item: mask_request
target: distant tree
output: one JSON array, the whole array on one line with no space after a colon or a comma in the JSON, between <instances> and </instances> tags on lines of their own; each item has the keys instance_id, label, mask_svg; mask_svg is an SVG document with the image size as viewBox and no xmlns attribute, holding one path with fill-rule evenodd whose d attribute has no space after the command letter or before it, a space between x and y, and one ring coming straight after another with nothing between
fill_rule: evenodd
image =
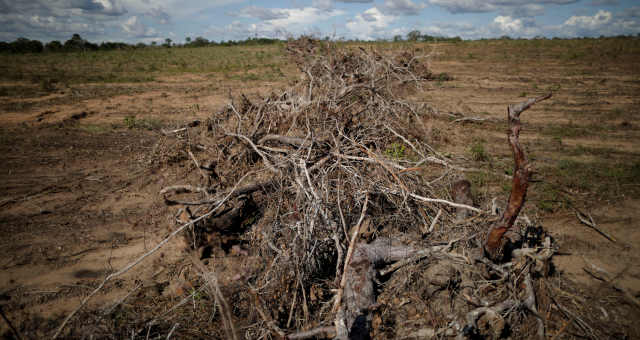
<instances>
[{"instance_id":1,"label":"distant tree","mask_svg":"<svg viewBox=\"0 0 640 340\"><path fill-rule=\"evenodd\" d=\"M80 35L76 33L68 40L64 43L64 48L67 50L81 50L85 49L87 41L83 39Z\"/></svg>"},{"instance_id":2,"label":"distant tree","mask_svg":"<svg viewBox=\"0 0 640 340\"><path fill-rule=\"evenodd\" d=\"M194 41L190 44L193 46L198 47L203 47L208 45L209 43L209 42L206 38L202 37L198 36L200 37L196 37Z\"/></svg>"},{"instance_id":3,"label":"distant tree","mask_svg":"<svg viewBox=\"0 0 640 340\"><path fill-rule=\"evenodd\" d=\"M419 40L421 36L421 32L419 30L415 30L410 32L407 34L407 40L410 41L414 42Z\"/></svg>"},{"instance_id":4,"label":"distant tree","mask_svg":"<svg viewBox=\"0 0 640 340\"><path fill-rule=\"evenodd\" d=\"M144 42L140 42L138 43L137 43L135 47L139 49L146 48L147 46Z\"/></svg>"},{"instance_id":5,"label":"distant tree","mask_svg":"<svg viewBox=\"0 0 640 340\"><path fill-rule=\"evenodd\" d=\"M189 44L191 41L191 37L186 37L186 39L185 39L187 44Z\"/></svg>"},{"instance_id":6,"label":"distant tree","mask_svg":"<svg viewBox=\"0 0 640 340\"><path fill-rule=\"evenodd\" d=\"M395 42L399 42L403 41L403 37L400 35L396 35L393 37L393 41Z\"/></svg>"},{"instance_id":7,"label":"distant tree","mask_svg":"<svg viewBox=\"0 0 640 340\"><path fill-rule=\"evenodd\" d=\"M63 48L63 46L61 42L56 40L50 42L45 45L45 50L52 52L57 52L62 50Z\"/></svg>"},{"instance_id":8,"label":"distant tree","mask_svg":"<svg viewBox=\"0 0 640 340\"><path fill-rule=\"evenodd\" d=\"M155 47L157 44L157 42L156 41L152 41L151 44L151 45Z\"/></svg>"},{"instance_id":9,"label":"distant tree","mask_svg":"<svg viewBox=\"0 0 640 340\"><path fill-rule=\"evenodd\" d=\"M0 53L6 53L11 52L11 45L9 43L2 41L0 41Z\"/></svg>"},{"instance_id":10,"label":"distant tree","mask_svg":"<svg viewBox=\"0 0 640 340\"><path fill-rule=\"evenodd\" d=\"M12 52L17 53L38 53L43 51L44 45L40 41L36 40L30 40L26 38L21 37L10 43L10 48Z\"/></svg>"},{"instance_id":11,"label":"distant tree","mask_svg":"<svg viewBox=\"0 0 640 340\"><path fill-rule=\"evenodd\" d=\"M427 35L429 34L425 34L420 36L420 40L423 41L428 42L435 41L439 40L438 37Z\"/></svg>"},{"instance_id":12,"label":"distant tree","mask_svg":"<svg viewBox=\"0 0 640 340\"><path fill-rule=\"evenodd\" d=\"M172 39L168 38L167 39L166 37L164 46L167 47L171 47L172 41Z\"/></svg>"}]
</instances>

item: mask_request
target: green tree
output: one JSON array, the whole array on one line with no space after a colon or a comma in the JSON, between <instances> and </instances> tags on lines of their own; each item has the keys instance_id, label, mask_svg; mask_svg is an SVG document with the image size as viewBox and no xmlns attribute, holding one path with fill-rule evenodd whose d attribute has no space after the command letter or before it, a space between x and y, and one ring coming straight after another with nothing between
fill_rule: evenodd
<instances>
[{"instance_id":1,"label":"green tree","mask_svg":"<svg viewBox=\"0 0 640 340\"><path fill-rule=\"evenodd\" d=\"M42 43L37 40L30 40L26 38L21 37L10 43L10 47L13 53L38 53L43 51L44 47Z\"/></svg>"},{"instance_id":2,"label":"green tree","mask_svg":"<svg viewBox=\"0 0 640 340\"><path fill-rule=\"evenodd\" d=\"M416 30L409 32L407 35L407 40L410 41L414 42L420 40L421 34L422 33L418 30Z\"/></svg>"},{"instance_id":3,"label":"green tree","mask_svg":"<svg viewBox=\"0 0 640 340\"><path fill-rule=\"evenodd\" d=\"M61 51L63 48L63 46L61 42L56 40L50 42L45 45L45 49L52 52Z\"/></svg>"},{"instance_id":4,"label":"green tree","mask_svg":"<svg viewBox=\"0 0 640 340\"><path fill-rule=\"evenodd\" d=\"M85 48L87 41L83 39L80 35L76 33L70 39L65 42L64 47L67 50L80 50L85 49Z\"/></svg>"},{"instance_id":5,"label":"green tree","mask_svg":"<svg viewBox=\"0 0 640 340\"><path fill-rule=\"evenodd\" d=\"M192 45L196 47L203 47L208 45L209 43L209 42L206 38L200 37L196 37L192 44Z\"/></svg>"}]
</instances>

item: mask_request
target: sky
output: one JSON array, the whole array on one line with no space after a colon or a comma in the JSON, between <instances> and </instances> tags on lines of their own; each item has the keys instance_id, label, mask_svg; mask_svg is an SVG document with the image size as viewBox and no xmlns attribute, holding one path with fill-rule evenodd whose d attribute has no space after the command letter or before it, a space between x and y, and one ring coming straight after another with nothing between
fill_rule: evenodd
<instances>
[{"instance_id":1,"label":"sky","mask_svg":"<svg viewBox=\"0 0 640 340\"><path fill-rule=\"evenodd\" d=\"M376 39L389 39L415 30L434 36L461 37L465 39L491 38L507 35L514 38L600 36L640 34L640 0L634 0L352 0L123 0L0 0L0 41L10 41L23 37L44 41L59 40L63 42L76 32L91 42L122 41L128 43L162 41L168 38L177 43L183 43L187 37L201 37L216 41L245 39L249 37L287 38L307 34L322 38L371 40Z\"/></svg>"}]
</instances>

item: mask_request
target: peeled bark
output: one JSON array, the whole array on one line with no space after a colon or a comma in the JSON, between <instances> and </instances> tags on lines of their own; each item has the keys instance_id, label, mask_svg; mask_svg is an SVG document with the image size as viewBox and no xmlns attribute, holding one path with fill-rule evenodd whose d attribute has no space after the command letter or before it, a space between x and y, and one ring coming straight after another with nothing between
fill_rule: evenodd
<instances>
[{"instance_id":1,"label":"peeled bark","mask_svg":"<svg viewBox=\"0 0 640 340\"><path fill-rule=\"evenodd\" d=\"M521 242L521 235L513 228L518 215L524 204L526 197L529 182L530 172L528 161L519 142L519 134L521 129L520 114L536 103L549 98L553 95L550 92L548 95L530 99L522 103L508 106L508 117L509 125L508 140L511 147L515 163L513 175L512 187L507 206L502 216L491 228L487 236L484 246L485 253L489 258L495 262L500 262L508 258L512 249Z\"/></svg>"}]
</instances>

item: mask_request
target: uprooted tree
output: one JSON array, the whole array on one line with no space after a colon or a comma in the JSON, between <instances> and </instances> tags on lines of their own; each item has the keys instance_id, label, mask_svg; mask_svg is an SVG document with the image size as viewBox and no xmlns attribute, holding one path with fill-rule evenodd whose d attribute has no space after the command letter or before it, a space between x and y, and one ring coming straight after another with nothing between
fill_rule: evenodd
<instances>
[{"instance_id":1,"label":"uprooted tree","mask_svg":"<svg viewBox=\"0 0 640 340\"><path fill-rule=\"evenodd\" d=\"M508 322L512 332L522 332L522 338L544 338L545 329L537 310L534 280L545 275L553 252L550 238L541 233L521 237L531 225L516 219L525 201L530 169L518 139L521 126L520 113L549 95L508 107L509 139L515 162L511 195L500 219L490 215L486 202L473 202L461 167L431 146L426 120L441 113L428 105L417 105L403 100L406 94L438 76L432 74L422 58L409 51L390 56L361 48L338 49L330 44L301 39L290 43L288 49L303 76L293 87L254 102L244 96L234 99L224 110L198 126L166 131L167 139L179 138L185 147L179 152L195 165L198 185L181 183L161 190L166 203L179 206L179 226L171 235L185 234L195 267L219 309L225 338L238 339L240 324L247 338L277 337L292 339L319 337L346 339L387 338L391 332L400 338L501 337ZM222 289L213 267L215 257L207 265L201 262L228 237L233 237L264 264L240 275L244 288L231 291ZM403 324L404 304L389 297L409 289L417 292L412 304L432 315L419 324ZM399 326L382 329L386 321Z\"/></svg>"}]
</instances>

